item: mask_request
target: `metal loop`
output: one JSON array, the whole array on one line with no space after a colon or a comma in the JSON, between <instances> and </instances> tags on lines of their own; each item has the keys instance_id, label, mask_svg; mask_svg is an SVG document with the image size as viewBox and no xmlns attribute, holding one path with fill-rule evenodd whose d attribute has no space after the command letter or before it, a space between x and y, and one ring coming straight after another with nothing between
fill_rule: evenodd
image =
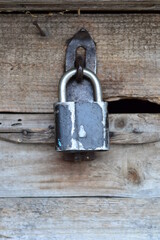
<instances>
[{"instance_id":1,"label":"metal loop","mask_svg":"<svg viewBox=\"0 0 160 240\"><path fill-rule=\"evenodd\" d=\"M72 77L76 74L77 70L76 69L72 69L68 71L63 75L63 76L60 81L59 86L59 102L66 102L66 88L67 84ZM94 89L95 99L97 102L101 102L102 100L102 95L101 86L99 81L97 77L94 73L89 70L84 68L83 71L84 76L88 77L90 80L92 84Z\"/></svg>"}]
</instances>

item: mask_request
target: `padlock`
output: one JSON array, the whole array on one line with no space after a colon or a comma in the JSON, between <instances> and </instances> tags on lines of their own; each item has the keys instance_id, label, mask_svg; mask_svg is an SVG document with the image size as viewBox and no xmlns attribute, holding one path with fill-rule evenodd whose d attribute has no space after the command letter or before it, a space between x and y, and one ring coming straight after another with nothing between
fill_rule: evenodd
<instances>
[{"instance_id":1,"label":"padlock","mask_svg":"<svg viewBox=\"0 0 160 240\"><path fill-rule=\"evenodd\" d=\"M61 79L59 83L59 101L55 105L55 109L56 137L55 141L56 145L56 150L59 151L77 152L78 151L90 151L109 150L109 141L108 118L108 113L107 109L108 103L102 101L102 95L101 86L99 81L96 75L87 69L83 69L83 75L89 79L92 84L94 91L94 96L95 100L91 101L83 101L83 99L78 102L67 102L66 95L66 88L67 84L72 77L76 74L77 69L73 69L66 72Z\"/></svg>"}]
</instances>

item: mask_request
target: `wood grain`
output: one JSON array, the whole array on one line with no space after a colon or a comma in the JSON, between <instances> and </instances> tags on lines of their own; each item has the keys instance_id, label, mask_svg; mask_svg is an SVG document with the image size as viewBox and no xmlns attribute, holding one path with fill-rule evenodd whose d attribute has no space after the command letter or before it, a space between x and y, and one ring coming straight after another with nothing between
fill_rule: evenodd
<instances>
[{"instance_id":1,"label":"wood grain","mask_svg":"<svg viewBox=\"0 0 160 240\"><path fill-rule=\"evenodd\" d=\"M97 45L98 75L102 83L104 99L110 101L125 98L135 98L160 103L160 56L159 39L160 15L149 14L137 15L116 14L110 15L103 14L87 15L65 14L66 9L73 10L102 11L135 11L143 10L147 11L160 9L159 1L99 1L76 1L46 1L45 5L40 1L0 1L0 11L24 11L31 10L61 11L61 15L53 13L40 15L36 14L20 15L0 15L0 112L10 112L33 113L33 114L0 114L0 239L8 238L13 240L28 239L32 240L49 239L68 239L87 240L116 239L158 240L160 235L160 163L160 114L126 114L110 115L111 148L109 152L98 153L94 156L94 160L87 158L83 161L75 160L73 155L56 153L54 149L54 123L53 104L57 99L57 88L59 79L63 72L66 44L66 40L82 27L87 28L93 37ZM38 21L40 26L46 34L46 38L41 36L33 24L34 19ZM49 114L35 114L36 113L51 113Z\"/></svg>"},{"instance_id":2,"label":"wood grain","mask_svg":"<svg viewBox=\"0 0 160 240\"><path fill-rule=\"evenodd\" d=\"M66 0L48 0L44 2L43 0L27 0L23 1L17 0L0 0L0 11L8 12L15 11L33 11L31 10L38 11L71 11L80 9L84 11L156 11L160 10L160 2L157 0L111 0L98 0L100 1L92 0L86 0L88 1L80 0Z\"/></svg>"},{"instance_id":3,"label":"wood grain","mask_svg":"<svg viewBox=\"0 0 160 240\"><path fill-rule=\"evenodd\" d=\"M0 114L0 139L3 140L18 143L54 143L54 131L55 127L54 122L54 114ZM110 139L112 144L138 144L156 142L160 141L160 114L110 114L109 117L110 135Z\"/></svg>"},{"instance_id":4,"label":"wood grain","mask_svg":"<svg viewBox=\"0 0 160 240\"><path fill-rule=\"evenodd\" d=\"M41 113L44 112L53 113L53 103L57 101L57 91L59 79L63 75L65 56L66 40L72 37L81 27L85 27L91 34L97 45L98 75L102 85L104 99L110 101L125 98L131 98L146 99L153 102L160 103L160 82L159 78L160 74L160 40L159 36L160 22L160 14L142 14L144 15L132 14L128 15L124 14L116 14L110 15L100 14L86 15L80 16L71 14L67 15L45 14L47 15L30 15L2 14L0 17L0 70L1 68L0 81L1 90L0 93L0 111L7 112ZM36 19L39 23L40 27L46 32L47 37L42 37L32 22Z\"/></svg>"},{"instance_id":5,"label":"wood grain","mask_svg":"<svg viewBox=\"0 0 160 240\"><path fill-rule=\"evenodd\" d=\"M64 240L68 239L73 240L94 240L96 239L101 240L108 239L113 240L117 239L124 240L128 239L133 240L158 240L160 235L160 198L147 200L145 199L124 199L86 198L76 198L68 199L70 198L58 199L44 199L40 198L38 199L0 199L0 215L1 219L0 224L0 239L6 240L7 239L17 240L21 239L40 240L44 239L53 240Z\"/></svg>"},{"instance_id":6,"label":"wood grain","mask_svg":"<svg viewBox=\"0 0 160 240\"><path fill-rule=\"evenodd\" d=\"M128 197L143 198L160 197L160 179L159 175L160 169L160 142L150 144L132 145L111 145L111 148L109 152L102 152L96 153L94 160L86 158L86 160L82 161L74 160L74 156L71 154L56 153L53 144L22 144L12 143L0 140L0 197L49 197L53 196L57 197L72 196L97 196Z\"/></svg>"}]
</instances>

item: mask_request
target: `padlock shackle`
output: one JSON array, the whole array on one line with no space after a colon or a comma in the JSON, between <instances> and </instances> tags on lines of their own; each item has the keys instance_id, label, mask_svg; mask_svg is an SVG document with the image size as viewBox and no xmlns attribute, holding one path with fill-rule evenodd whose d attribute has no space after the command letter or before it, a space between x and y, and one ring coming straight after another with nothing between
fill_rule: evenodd
<instances>
[{"instance_id":1,"label":"padlock shackle","mask_svg":"<svg viewBox=\"0 0 160 240\"><path fill-rule=\"evenodd\" d=\"M67 84L74 75L76 74L77 70L78 69L71 69L64 74L59 83L59 102L65 102L67 101L67 97L66 88ZM102 101L102 92L100 83L97 77L94 73L89 70L84 68L83 71L83 75L87 77L88 77L92 84L94 89L95 101L100 102Z\"/></svg>"}]
</instances>

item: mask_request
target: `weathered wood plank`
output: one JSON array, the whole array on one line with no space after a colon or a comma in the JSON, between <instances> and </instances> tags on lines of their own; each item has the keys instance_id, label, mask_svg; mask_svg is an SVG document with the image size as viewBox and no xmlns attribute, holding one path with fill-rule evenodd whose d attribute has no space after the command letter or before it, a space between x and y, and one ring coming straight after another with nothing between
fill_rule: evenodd
<instances>
[{"instance_id":1,"label":"weathered wood plank","mask_svg":"<svg viewBox=\"0 0 160 240\"><path fill-rule=\"evenodd\" d=\"M0 114L0 139L2 140L15 142L20 143L54 143L54 114ZM110 135L112 144L138 144L155 142L160 141L160 114L110 114L109 117Z\"/></svg>"},{"instance_id":2,"label":"weathered wood plank","mask_svg":"<svg viewBox=\"0 0 160 240\"><path fill-rule=\"evenodd\" d=\"M0 0L0 11L8 11L6 12L15 11L30 11L34 10L39 11L45 11L43 10L50 11L71 11L80 9L84 11L138 11L156 11L160 10L160 2L157 0L131 0L133 1L127 0L98 0L100 1L92 0L86 0L88 1L80 0L76 0L78 1L72 0L68 1L64 0L49 0L45 1L41 0L27 0L23 1L17 0Z\"/></svg>"},{"instance_id":3,"label":"weathered wood plank","mask_svg":"<svg viewBox=\"0 0 160 240\"><path fill-rule=\"evenodd\" d=\"M73 157L69 154L56 153L53 144L18 144L2 141L0 139L0 197L15 197L60 196L100 196L143 197L160 197L160 178L159 174L160 170L160 142L150 144L134 145L111 145L111 148L109 152L101 152L97 153L93 161L73 161Z\"/></svg>"},{"instance_id":4,"label":"weathered wood plank","mask_svg":"<svg viewBox=\"0 0 160 240\"><path fill-rule=\"evenodd\" d=\"M97 44L98 74L102 84L103 94L105 100L112 100L124 98L133 98L146 99L150 101L160 103L160 50L159 52L160 40L159 36L160 30L160 14L146 14L142 15L134 14L129 15L121 14L106 15L102 14L77 16L72 14L64 16L53 14L53 16L47 15L14 15L2 14L0 17L0 67L1 71L0 78L1 89L0 94L0 111L6 112L44 112L53 113L53 102L57 101L57 93L58 81L63 73L63 69L65 56L66 40L72 37L81 27L85 27L90 33ZM40 26L46 33L48 37L42 37L32 23L36 18Z\"/></svg>"},{"instance_id":5,"label":"weathered wood plank","mask_svg":"<svg viewBox=\"0 0 160 240\"><path fill-rule=\"evenodd\" d=\"M67 198L61 199L46 199L40 198L38 199L0 199L0 215L1 219L0 224L0 238L5 240L8 238L14 240L18 240L22 239L39 240L45 239L52 240L54 239L59 240L64 240L68 239L73 240L94 240L96 239L101 240L108 239L113 240L117 239L124 240L128 239L133 240L158 240L160 235L160 198L147 200L145 199L124 199L86 198L75 198L71 199Z\"/></svg>"}]
</instances>

